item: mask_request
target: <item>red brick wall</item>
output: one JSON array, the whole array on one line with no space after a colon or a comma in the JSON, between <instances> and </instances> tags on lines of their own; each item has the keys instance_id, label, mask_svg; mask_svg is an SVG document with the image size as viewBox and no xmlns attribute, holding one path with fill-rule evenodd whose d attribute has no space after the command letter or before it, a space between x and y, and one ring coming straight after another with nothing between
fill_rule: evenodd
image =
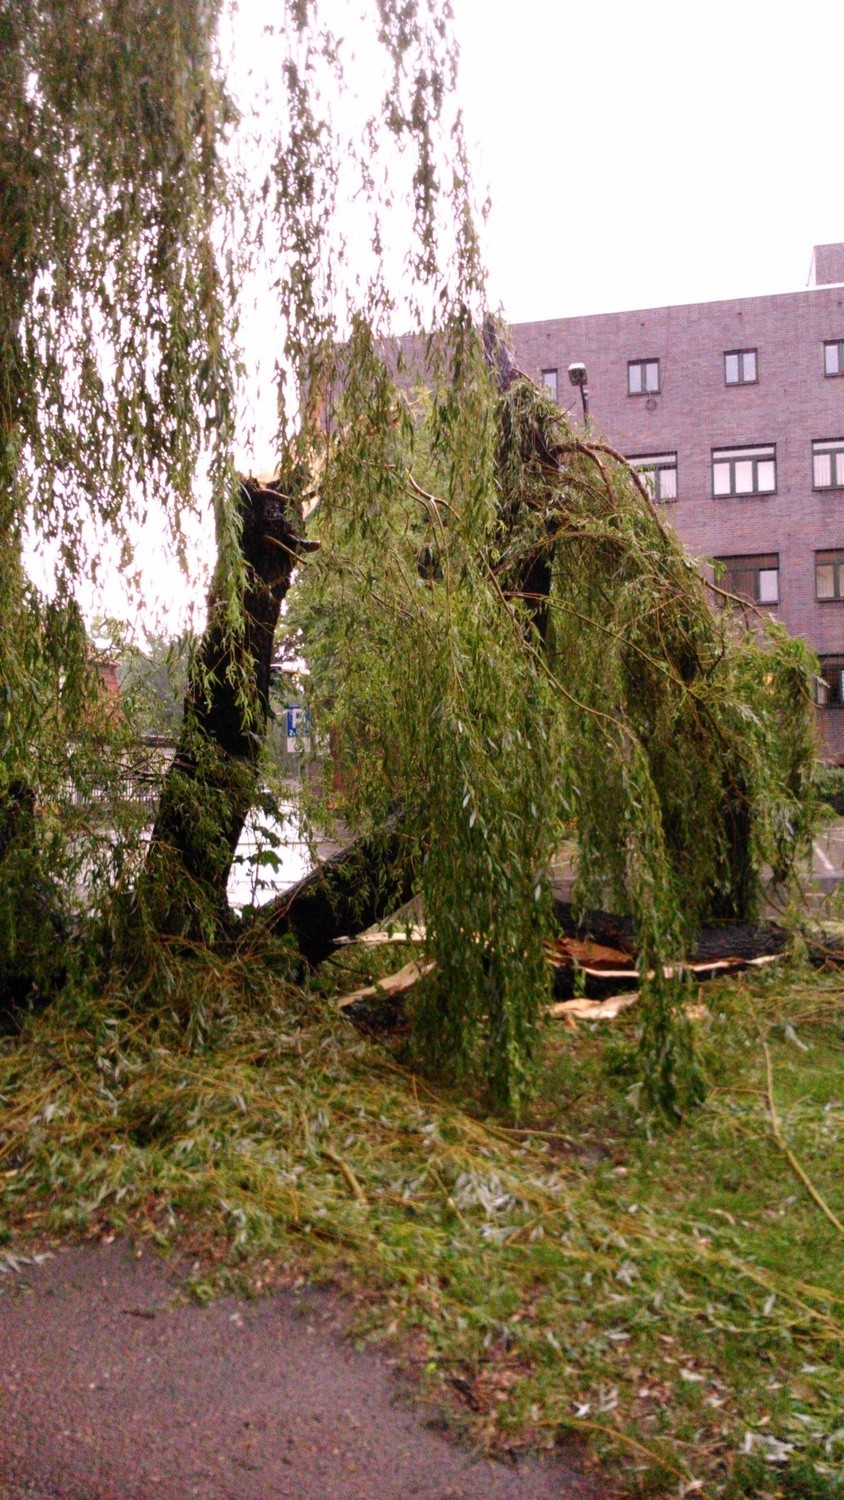
<instances>
[{"instance_id":1,"label":"red brick wall","mask_svg":"<svg viewBox=\"0 0 844 1500\"><path fill-rule=\"evenodd\" d=\"M803 636L819 654L844 654L844 601L817 603L814 585L814 550L844 547L844 491L812 491L812 440L844 437L844 377L824 377L823 341L844 338L844 286L821 286L798 293L521 324L511 330L521 365L532 375L556 366L560 401L579 420L580 394L568 383L567 366L577 360L587 365L593 429L627 455L674 452L678 454L678 499L664 508L687 548L698 557L778 552L780 569L780 605L772 612L795 634ZM711 449L776 444L777 493L766 497L719 499L712 498ZM660 392L651 397L627 395L627 362L651 358L660 360ZM758 349L758 382L751 385L725 385L724 352L748 348ZM827 755L844 755L844 710L828 710L821 715Z\"/></svg>"}]
</instances>

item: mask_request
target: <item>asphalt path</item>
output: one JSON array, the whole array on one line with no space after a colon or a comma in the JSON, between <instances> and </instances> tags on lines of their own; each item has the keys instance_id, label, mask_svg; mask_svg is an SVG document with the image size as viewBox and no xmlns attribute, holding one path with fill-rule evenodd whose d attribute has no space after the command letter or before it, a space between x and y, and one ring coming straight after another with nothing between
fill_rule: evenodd
<instances>
[{"instance_id":1,"label":"asphalt path","mask_svg":"<svg viewBox=\"0 0 844 1500\"><path fill-rule=\"evenodd\" d=\"M582 1473L572 1456L524 1459L512 1464L479 1458L447 1436L409 1403L390 1358L369 1348L355 1349L343 1330L349 1318L340 1298L322 1291L285 1291L255 1301L227 1296L202 1306L184 1296L179 1276L147 1247L139 1256L127 1242L56 1249L48 1259L0 1275L0 1500L266 1500L571 1500L606 1500L607 1487Z\"/></svg>"}]
</instances>

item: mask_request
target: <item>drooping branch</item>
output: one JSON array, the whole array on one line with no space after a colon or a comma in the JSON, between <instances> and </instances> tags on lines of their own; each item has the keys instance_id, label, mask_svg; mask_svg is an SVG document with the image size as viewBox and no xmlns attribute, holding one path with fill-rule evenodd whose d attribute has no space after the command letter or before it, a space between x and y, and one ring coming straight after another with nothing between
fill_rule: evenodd
<instances>
[{"instance_id":1,"label":"drooping branch","mask_svg":"<svg viewBox=\"0 0 844 1500\"><path fill-rule=\"evenodd\" d=\"M736 647L733 669L730 638L710 612L703 587L638 477L607 444L572 441L564 421L518 366L502 337L489 325L484 332L487 363L498 391L494 524L478 540L487 576L512 621L515 652L539 666L567 703L563 713L583 836L582 883L593 905L607 899L629 915L647 969L692 951L696 928L715 920L748 918L758 890L760 787L745 742L725 708L737 697L753 702L766 658L751 645ZM318 964L340 936L353 936L391 911L384 892L392 880L397 905L410 894L405 831L401 821L382 839L363 839L262 912L257 919L294 936L305 959ZM411 480L410 488L429 514L431 540L419 550L417 531L412 539L430 613L460 585L460 568L448 568L465 540L454 506ZM468 827L474 808L470 766L460 793ZM416 823L414 839L427 852L437 835ZM662 929L647 916L650 897L661 909ZM537 714L552 714L546 695L536 693ZM449 889L446 864L438 867L438 889ZM545 854L527 870L531 891ZM709 796L699 828L695 798ZM802 755L799 716L795 715L795 754ZM606 641L606 671L595 641ZM488 742L494 758L498 749L494 727ZM485 930L486 915L479 917L471 931ZM603 804L617 809L617 818L604 816ZM484 712L481 698L466 713ZM794 861L793 838L784 859ZM429 705L425 723L437 720ZM462 700L451 712L464 716Z\"/></svg>"},{"instance_id":2,"label":"drooping branch","mask_svg":"<svg viewBox=\"0 0 844 1500\"><path fill-rule=\"evenodd\" d=\"M497 469L502 479L499 518L500 545L504 561L499 580L504 592L522 599L529 619L544 647L549 624L548 603L552 581L554 550L553 530L541 516L532 515L527 496L511 482L516 475L537 477L561 472L562 452L545 431L540 421L519 422L517 410L505 399L519 383L529 388L531 380L517 364L513 350L491 318L484 321L483 336L485 356L499 395L499 439L496 457ZM524 524L530 520L541 532L527 548L523 543Z\"/></svg>"},{"instance_id":3,"label":"drooping branch","mask_svg":"<svg viewBox=\"0 0 844 1500\"><path fill-rule=\"evenodd\" d=\"M321 963L333 950L336 940L344 936L355 935L388 916L413 895L413 871L401 814L394 814L379 833L355 839L346 849L323 863L288 891L262 907L252 919L277 934L292 934L301 957L312 966ZM509 570L508 589L527 601L529 614L542 642L547 628L547 599L551 583L552 546L541 544L526 559L520 554L515 572ZM483 325L486 360L502 398L516 382L528 379L516 364L512 350L490 319ZM499 451L499 467L505 471L513 460L512 445L528 446L536 462L556 469L559 462L538 426L525 437L504 422ZM518 499L505 500L501 507L499 544L506 549L508 538L522 522ZM434 499L412 481L414 490L439 516ZM429 569L429 557L419 562L421 573Z\"/></svg>"}]
</instances>

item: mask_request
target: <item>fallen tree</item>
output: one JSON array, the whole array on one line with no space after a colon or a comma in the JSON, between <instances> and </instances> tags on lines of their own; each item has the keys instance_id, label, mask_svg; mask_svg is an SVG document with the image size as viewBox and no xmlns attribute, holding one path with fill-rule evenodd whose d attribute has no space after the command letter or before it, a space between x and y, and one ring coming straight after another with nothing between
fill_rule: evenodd
<instances>
[{"instance_id":1,"label":"fallen tree","mask_svg":"<svg viewBox=\"0 0 844 1500\"><path fill-rule=\"evenodd\" d=\"M361 932L390 915L411 899L414 890L413 863L403 834L401 817L392 816L377 833L355 839L329 861L320 863L293 887L257 910L250 921L279 936L289 934L294 940L298 954L308 965L316 967L334 952L341 937Z\"/></svg>"},{"instance_id":2,"label":"fallen tree","mask_svg":"<svg viewBox=\"0 0 844 1500\"><path fill-rule=\"evenodd\" d=\"M325 457L318 522L324 549L293 609L312 666L310 711L339 768L345 822L378 830L391 807L402 805L401 839L358 844L354 858L367 886L378 890L398 848L414 869L437 979L421 989L414 1010L417 1039L436 1066L480 1069L511 1103L526 1085L549 980L542 939L554 929L547 870L565 834L578 845L577 907L626 912L635 930L638 964L650 977L643 1012L643 1064L652 1096L675 1109L698 1088L684 1037L678 974L702 927L721 920L754 921L765 863L787 881L811 828L813 737L807 652L761 619L754 634L721 609L625 460L599 439L586 440L514 364L503 345L463 325L452 330L425 414L414 412L362 332L352 352L358 372L353 404L341 395ZM277 929L292 932L319 890L326 936L352 933L381 912L373 904L356 911L345 865L329 865L265 914Z\"/></svg>"},{"instance_id":3,"label":"fallen tree","mask_svg":"<svg viewBox=\"0 0 844 1500\"><path fill-rule=\"evenodd\" d=\"M201 466L208 472L220 553L210 620L188 696L184 733L137 898L158 932L205 941L226 928L224 882L245 809L254 796L265 711L264 654L297 545L284 520L234 484L232 449L240 370L234 342L242 244L273 246L280 319L278 452L303 452L319 476L321 553L295 606L312 670L311 713L341 772L345 822L367 833L363 871L348 860L327 901L316 880L277 918L305 944L322 951L343 900L357 894L360 922L390 888L396 843L423 899L436 978L416 1011L417 1038L434 1066L483 1073L497 1096L516 1108L527 1087L549 984L543 940L551 925L550 860L567 832L579 843L579 903L630 913L643 969L654 974L643 1009L644 1092L672 1109L696 1090L670 971L710 915L750 916L764 863L787 877L811 824L809 658L801 646L764 624L757 639L712 612L705 585L626 464L601 441L584 442L548 397L501 357L496 373L478 331L485 295L453 83L455 56L444 26L413 3L375 7L369 31L387 69L378 118L363 117L341 141L329 97L343 50L313 6L285 5L276 78L279 107L266 186L243 194L215 35L217 6L131 1L83 6L70 28L61 7L46 3L6 29L1 156L10 166L0 270L0 527L2 531L5 714L0 799L43 757L44 664L66 722L85 713L78 650L43 654L40 605L22 584L20 539L30 525L58 558L54 594L62 605L97 559L85 555L90 518L118 540L124 569L152 498L161 494L176 539ZM384 233L380 164L408 172L410 291L402 310L425 339L427 398L415 407L384 367L381 341L397 303L377 255ZM345 264L333 210L349 180L377 251L371 276ZM395 839L378 835L395 807L403 809ZM68 783L57 757L52 786Z\"/></svg>"},{"instance_id":4,"label":"fallen tree","mask_svg":"<svg viewBox=\"0 0 844 1500\"><path fill-rule=\"evenodd\" d=\"M633 924L606 912L576 913L569 903L555 903L562 911L562 930L568 934L546 944L546 954L553 976L553 1002L545 1008L545 1016L555 1018L612 1019L640 998L641 988L652 977L638 968ZM693 952L682 964L682 978L696 984L781 962L790 944L789 932L773 924L734 923L701 929ZM389 1030L407 1021L406 1000L416 985L436 969L433 960L412 959L399 970L341 996L336 1004L344 1017L368 1030ZM424 928L418 927L409 939L398 924L397 930L373 931L361 939L370 946L401 941L425 942Z\"/></svg>"}]
</instances>

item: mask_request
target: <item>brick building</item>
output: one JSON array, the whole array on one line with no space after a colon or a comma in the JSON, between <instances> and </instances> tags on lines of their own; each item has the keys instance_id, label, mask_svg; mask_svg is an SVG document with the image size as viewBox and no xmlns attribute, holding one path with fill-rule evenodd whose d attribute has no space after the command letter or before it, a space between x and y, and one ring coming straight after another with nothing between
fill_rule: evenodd
<instances>
[{"instance_id":1,"label":"brick building","mask_svg":"<svg viewBox=\"0 0 844 1500\"><path fill-rule=\"evenodd\" d=\"M581 399L568 380L568 366L579 361L587 366L592 427L637 464L691 554L722 560L722 585L769 611L819 654L826 690L821 719L826 756L844 761L844 244L814 247L808 289L794 293L517 324L511 331L522 368L543 380L578 419Z\"/></svg>"}]
</instances>

